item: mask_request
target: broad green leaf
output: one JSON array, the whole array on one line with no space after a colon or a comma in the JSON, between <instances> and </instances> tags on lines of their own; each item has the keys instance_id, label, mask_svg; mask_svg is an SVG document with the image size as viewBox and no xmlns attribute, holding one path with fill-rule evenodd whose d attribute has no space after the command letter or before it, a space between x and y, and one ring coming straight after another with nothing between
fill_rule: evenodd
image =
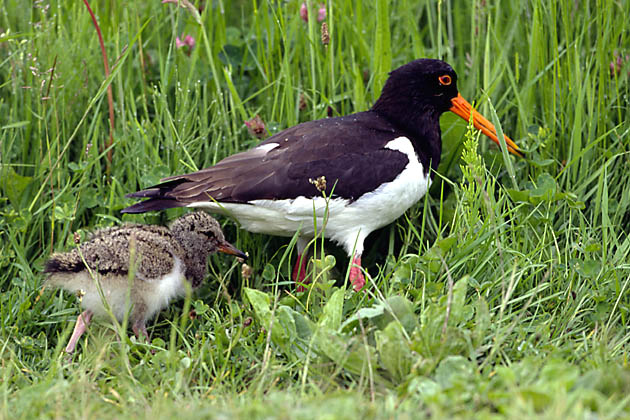
<instances>
[{"instance_id":1,"label":"broad green leaf","mask_svg":"<svg viewBox=\"0 0 630 420\"><path fill-rule=\"evenodd\" d=\"M54 216L56 220L61 221L70 221L74 220L75 216L74 208L71 204L67 203L62 203L55 206L54 211Z\"/></svg>"},{"instance_id":2,"label":"broad green leaf","mask_svg":"<svg viewBox=\"0 0 630 420\"><path fill-rule=\"evenodd\" d=\"M209 310L209 305L208 305L204 302L201 300L195 300L193 303L193 307L197 315L201 315L205 313Z\"/></svg>"},{"instance_id":3,"label":"broad green leaf","mask_svg":"<svg viewBox=\"0 0 630 420\"><path fill-rule=\"evenodd\" d=\"M0 171L0 187L15 209L19 209L23 193L32 181L32 177L28 177L17 174L13 168L5 166Z\"/></svg>"},{"instance_id":4,"label":"broad green leaf","mask_svg":"<svg viewBox=\"0 0 630 420\"><path fill-rule=\"evenodd\" d=\"M275 267L271 264L266 264L263 271L262 276L263 279L268 282L272 282L276 278L276 274Z\"/></svg>"},{"instance_id":5,"label":"broad green leaf","mask_svg":"<svg viewBox=\"0 0 630 420\"><path fill-rule=\"evenodd\" d=\"M476 322L475 322L473 338L475 347L479 347L483 343L486 333L490 327L491 318L488 306L486 301L483 297L479 297L476 303Z\"/></svg>"},{"instance_id":6,"label":"broad green leaf","mask_svg":"<svg viewBox=\"0 0 630 420\"><path fill-rule=\"evenodd\" d=\"M78 163L74 162L69 162L67 166L70 169L74 172L79 172L85 170L88 164L86 161L82 161Z\"/></svg>"},{"instance_id":7,"label":"broad green leaf","mask_svg":"<svg viewBox=\"0 0 630 420\"><path fill-rule=\"evenodd\" d=\"M438 383L431 379L424 377L417 377L412 380L409 385L408 390L416 393L423 397L425 400L432 398L442 392L442 387Z\"/></svg>"},{"instance_id":8,"label":"broad green leaf","mask_svg":"<svg viewBox=\"0 0 630 420\"><path fill-rule=\"evenodd\" d=\"M587 259L583 261L575 259L571 259L570 262L574 269L578 273L582 276L593 279L597 277L601 269L601 262L591 259Z\"/></svg>"},{"instance_id":9,"label":"broad green leaf","mask_svg":"<svg viewBox=\"0 0 630 420\"><path fill-rule=\"evenodd\" d=\"M312 329L307 319L287 306L279 305L274 314L270 308L270 299L268 295L255 289L245 288L245 295L252 306L257 319L268 331L271 330L271 336L272 342L282 348L286 355L292 358L302 356L302 352L298 351L291 346L295 343L298 338L306 340L310 337Z\"/></svg>"},{"instance_id":10,"label":"broad green leaf","mask_svg":"<svg viewBox=\"0 0 630 420\"><path fill-rule=\"evenodd\" d=\"M271 323L272 315L270 308L270 300L268 295L264 293L257 290L245 287L244 289L245 295L252 306L255 314L261 324L268 330Z\"/></svg>"},{"instance_id":11,"label":"broad green leaf","mask_svg":"<svg viewBox=\"0 0 630 420\"><path fill-rule=\"evenodd\" d=\"M335 332L328 330L317 328L313 342L319 351L333 361L339 363L344 359L348 344L346 340L341 339Z\"/></svg>"},{"instance_id":12,"label":"broad green leaf","mask_svg":"<svg viewBox=\"0 0 630 420\"><path fill-rule=\"evenodd\" d=\"M541 384L545 384L554 383L561 386L563 389L568 390L573 386L580 375L580 370L577 366L569 364L567 361L559 359L551 359L545 364L540 373L538 381Z\"/></svg>"},{"instance_id":13,"label":"broad green leaf","mask_svg":"<svg viewBox=\"0 0 630 420\"><path fill-rule=\"evenodd\" d=\"M341 329L344 329L350 325L356 323L359 319L366 320L373 319L377 317L382 315L385 311L385 307L381 302L371 307L359 309L356 313L351 316L341 325Z\"/></svg>"},{"instance_id":14,"label":"broad green leaf","mask_svg":"<svg viewBox=\"0 0 630 420\"><path fill-rule=\"evenodd\" d=\"M549 166L555 163L555 159L544 159L539 158L535 159L529 159L528 163L540 168Z\"/></svg>"},{"instance_id":15,"label":"broad green leaf","mask_svg":"<svg viewBox=\"0 0 630 420\"><path fill-rule=\"evenodd\" d=\"M375 319L375 324L381 329L385 329L392 321L399 320L407 333L410 334L417 326L417 317L414 311L414 305L403 296L396 295L388 298L385 303L385 310L382 316Z\"/></svg>"},{"instance_id":16,"label":"broad green leaf","mask_svg":"<svg viewBox=\"0 0 630 420\"><path fill-rule=\"evenodd\" d=\"M530 192L530 198L534 201L551 201L555 199L557 189L557 185L555 180L552 176L547 173L543 173L538 176L537 181L537 187Z\"/></svg>"},{"instance_id":17,"label":"broad green leaf","mask_svg":"<svg viewBox=\"0 0 630 420\"><path fill-rule=\"evenodd\" d=\"M286 347L293 343L296 339L298 337L296 325L292 312L294 311L290 308L285 306L278 306L275 315L275 321L272 327L272 339L275 344L285 347L285 350L289 350Z\"/></svg>"},{"instance_id":18,"label":"broad green leaf","mask_svg":"<svg viewBox=\"0 0 630 420\"><path fill-rule=\"evenodd\" d=\"M527 203L530 202L530 190L524 190L506 189L506 191L512 200L516 202L523 202Z\"/></svg>"},{"instance_id":19,"label":"broad green leaf","mask_svg":"<svg viewBox=\"0 0 630 420\"><path fill-rule=\"evenodd\" d=\"M318 323L320 327L324 327L329 329L335 331L340 327L345 293L345 288L342 288L335 291L322 310L322 314Z\"/></svg>"},{"instance_id":20,"label":"broad green leaf","mask_svg":"<svg viewBox=\"0 0 630 420\"><path fill-rule=\"evenodd\" d=\"M305 341L310 340L314 329L313 322L300 313L293 311L293 316L295 323L297 336L301 339Z\"/></svg>"},{"instance_id":21,"label":"broad green leaf","mask_svg":"<svg viewBox=\"0 0 630 420\"><path fill-rule=\"evenodd\" d=\"M357 375L364 374L369 365L373 370L373 375L376 379L379 375L376 372L378 360L376 350L373 346L364 344L356 340L350 340L345 336L335 332L321 328L319 328L313 341L317 350L332 361L350 372Z\"/></svg>"},{"instance_id":22,"label":"broad green leaf","mask_svg":"<svg viewBox=\"0 0 630 420\"><path fill-rule=\"evenodd\" d=\"M473 374L473 369L472 362L462 356L454 355L453 356L449 356L442 360L436 370L436 374L435 376L438 383L445 387L452 386L456 381L465 380Z\"/></svg>"},{"instance_id":23,"label":"broad green leaf","mask_svg":"<svg viewBox=\"0 0 630 420\"><path fill-rule=\"evenodd\" d=\"M396 269L393 275L393 281L402 283L406 284L409 283L413 269L415 265L409 262L406 262L399 265Z\"/></svg>"},{"instance_id":24,"label":"broad green leaf","mask_svg":"<svg viewBox=\"0 0 630 420\"><path fill-rule=\"evenodd\" d=\"M522 399L523 402L532 404L534 409L538 411L541 411L548 407L551 401L552 395L549 394L546 389L542 388L537 388L533 386L530 386L523 389L518 392L519 399Z\"/></svg>"},{"instance_id":25,"label":"broad green leaf","mask_svg":"<svg viewBox=\"0 0 630 420\"><path fill-rule=\"evenodd\" d=\"M453 289L453 298L451 308L449 323L452 325L456 325L466 320L468 316L472 315L470 308L465 305L468 282L467 275L454 284Z\"/></svg>"},{"instance_id":26,"label":"broad green leaf","mask_svg":"<svg viewBox=\"0 0 630 420\"><path fill-rule=\"evenodd\" d=\"M414 362L414 358L409 347L408 341L405 337L402 325L398 321L393 321L382 331L377 331L375 336L377 349L382 366L391 374L394 379L399 382L405 379L410 372Z\"/></svg>"},{"instance_id":27,"label":"broad green leaf","mask_svg":"<svg viewBox=\"0 0 630 420\"><path fill-rule=\"evenodd\" d=\"M456 245L458 239L456 237L452 236L451 236L438 241L437 245L441 250L443 253L443 255L447 253L454 245Z\"/></svg>"},{"instance_id":28,"label":"broad green leaf","mask_svg":"<svg viewBox=\"0 0 630 420\"><path fill-rule=\"evenodd\" d=\"M343 329L355 323L360 319L364 322L368 320L374 323L379 329L383 329L391 322L395 320L400 321L407 332L410 333L417 327L417 317L414 311L414 305L404 297L396 295L390 297L384 302L377 302L372 307L360 309L340 326Z\"/></svg>"}]
</instances>

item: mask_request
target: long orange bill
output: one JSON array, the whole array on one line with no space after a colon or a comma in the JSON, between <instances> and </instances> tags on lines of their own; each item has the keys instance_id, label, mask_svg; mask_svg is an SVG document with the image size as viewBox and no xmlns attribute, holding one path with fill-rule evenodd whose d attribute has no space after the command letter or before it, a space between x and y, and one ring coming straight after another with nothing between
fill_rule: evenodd
<instances>
[{"instance_id":1,"label":"long orange bill","mask_svg":"<svg viewBox=\"0 0 630 420\"><path fill-rule=\"evenodd\" d=\"M218 245L217 250L224 253L236 256L245 260L249 257L244 253L238 249L233 245L226 241L224 241Z\"/></svg>"},{"instance_id":2,"label":"long orange bill","mask_svg":"<svg viewBox=\"0 0 630 420\"><path fill-rule=\"evenodd\" d=\"M459 93L458 96L452 99L452 106L449 110L467 121L469 121L471 113L472 113L473 124L475 128L480 130L500 147L500 143L497 135L495 126L484 117L480 113L473 109L469 102L464 99ZM519 148L508 136L504 135L504 138L509 152L518 156L523 157L523 153Z\"/></svg>"}]
</instances>

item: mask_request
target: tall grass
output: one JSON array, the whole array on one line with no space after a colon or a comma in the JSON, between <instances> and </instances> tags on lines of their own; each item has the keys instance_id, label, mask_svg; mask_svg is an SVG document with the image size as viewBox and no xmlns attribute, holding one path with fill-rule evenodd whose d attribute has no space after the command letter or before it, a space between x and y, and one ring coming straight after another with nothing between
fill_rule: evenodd
<instances>
[{"instance_id":1,"label":"tall grass","mask_svg":"<svg viewBox=\"0 0 630 420\"><path fill-rule=\"evenodd\" d=\"M317 1L308 1L309 21L300 20L300 1L205 1L190 8L157 2L90 2L102 31L111 66L111 77L104 76L98 42L89 14L81 2L38 1L31 4L3 0L0 15L0 331L2 417L115 415L184 416L391 417L418 416L418 409L435 416L531 415L563 417L627 415L630 378L627 369L630 264L629 111L630 44L627 25L628 2L520 1L325 1L330 44L322 45ZM303 121L365 110L375 101L390 70L417 57L442 57L457 69L459 90L488 117L496 113L503 130L527 151L527 159L504 158L486 139L477 140L462 121L448 114L442 118L444 153L431 193L393 225L369 236L363 261L371 277L369 292L355 294L340 287L349 261L330 243L315 264L320 280L307 296L295 296L289 280L294 241L249 234L223 219L228 238L251 255L252 276L243 278L240 265L226 258L212 257L212 276L192 300L173 305L150 327L151 346L136 342L104 323L91 328L74 361L68 363L61 354L79 306L76 298L42 289L42 266L51 251L72 248L73 234L126 221L161 223L178 216L183 210L121 217L120 210L132 202L124 194L156 183L160 178L204 167L257 143L243 122L259 114L270 134ZM110 149L106 89L112 86L116 124ZM195 47L176 47L175 38L194 37ZM112 153L111 174L105 172L108 151Z\"/></svg>"}]
</instances>

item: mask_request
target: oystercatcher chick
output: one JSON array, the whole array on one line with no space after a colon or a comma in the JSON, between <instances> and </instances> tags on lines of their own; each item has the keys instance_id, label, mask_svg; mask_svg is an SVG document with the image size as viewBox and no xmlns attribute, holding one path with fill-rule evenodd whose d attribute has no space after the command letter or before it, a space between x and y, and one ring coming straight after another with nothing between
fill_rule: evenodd
<instances>
[{"instance_id":1,"label":"oystercatcher chick","mask_svg":"<svg viewBox=\"0 0 630 420\"><path fill-rule=\"evenodd\" d=\"M252 149L227 157L211 167L192 173L164 178L159 185L127 195L136 198L149 198L122 210L126 213L138 213L175 207L198 207L233 216L247 231L290 237L299 231L298 260L292 275L297 282L303 282L307 259L303 256L304 247L315 234L314 216L321 229L327 212L325 236L341 245L352 259L349 277L356 291L366 284L361 267L361 257L366 237L373 231L393 222L427 192L439 163L442 145L439 116L449 110L468 121L472 117L473 125L500 145L494 126L482 116L457 92L457 74L448 63L433 59L417 59L391 72L379 98L370 110L341 117L305 122L275 134ZM516 144L505 135L505 142L509 151L519 157L521 153Z\"/></svg>"},{"instance_id":2,"label":"oystercatcher chick","mask_svg":"<svg viewBox=\"0 0 630 420\"><path fill-rule=\"evenodd\" d=\"M73 353L78 340L85 331L93 316L103 317L107 315L105 301L118 321L122 321L127 313L134 333L139 339L142 335L147 341L146 321L168 305L170 300L184 294L186 279L194 289L201 284L207 272L207 257L217 251L246 258L245 254L226 241L217 221L205 212L200 211L187 214L175 220L169 228L151 225L131 224L99 230L86 242L69 252L53 254L47 262L43 271L48 274L46 285L50 287L58 287L79 295L84 310L77 319L73 333L65 350L69 354Z\"/></svg>"}]
</instances>

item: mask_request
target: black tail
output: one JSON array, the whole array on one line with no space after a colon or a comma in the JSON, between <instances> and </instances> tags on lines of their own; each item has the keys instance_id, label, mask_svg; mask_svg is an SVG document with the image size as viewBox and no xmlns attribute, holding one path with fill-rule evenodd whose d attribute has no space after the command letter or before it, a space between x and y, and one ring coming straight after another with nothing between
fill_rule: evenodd
<instances>
[{"instance_id":1,"label":"black tail","mask_svg":"<svg viewBox=\"0 0 630 420\"><path fill-rule=\"evenodd\" d=\"M182 203L177 201L173 199L163 198L151 198L151 199L140 202L130 206L122 210L121 213L127 213L131 214L142 213L150 211L157 211L166 209L170 208L185 207L187 203ZM129 197L134 197L133 193L126 196Z\"/></svg>"},{"instance_id":2,"label":"black tail","mask_svg":"<svg viewBox=\"0 0 630 420\"><path fill-rule=\"evenodd\" d=\"M185 203L178 202L175 198L169 197L167 195L173 188L181 182L178 180L174 182L165 182L144 190L142 190L132 193L126 195L127 198L149 198L149 199L135 204L122 210L121 213L127 213L132 214L163 210L168 208L185 207Z\"/></svg>"}]
</instances>

